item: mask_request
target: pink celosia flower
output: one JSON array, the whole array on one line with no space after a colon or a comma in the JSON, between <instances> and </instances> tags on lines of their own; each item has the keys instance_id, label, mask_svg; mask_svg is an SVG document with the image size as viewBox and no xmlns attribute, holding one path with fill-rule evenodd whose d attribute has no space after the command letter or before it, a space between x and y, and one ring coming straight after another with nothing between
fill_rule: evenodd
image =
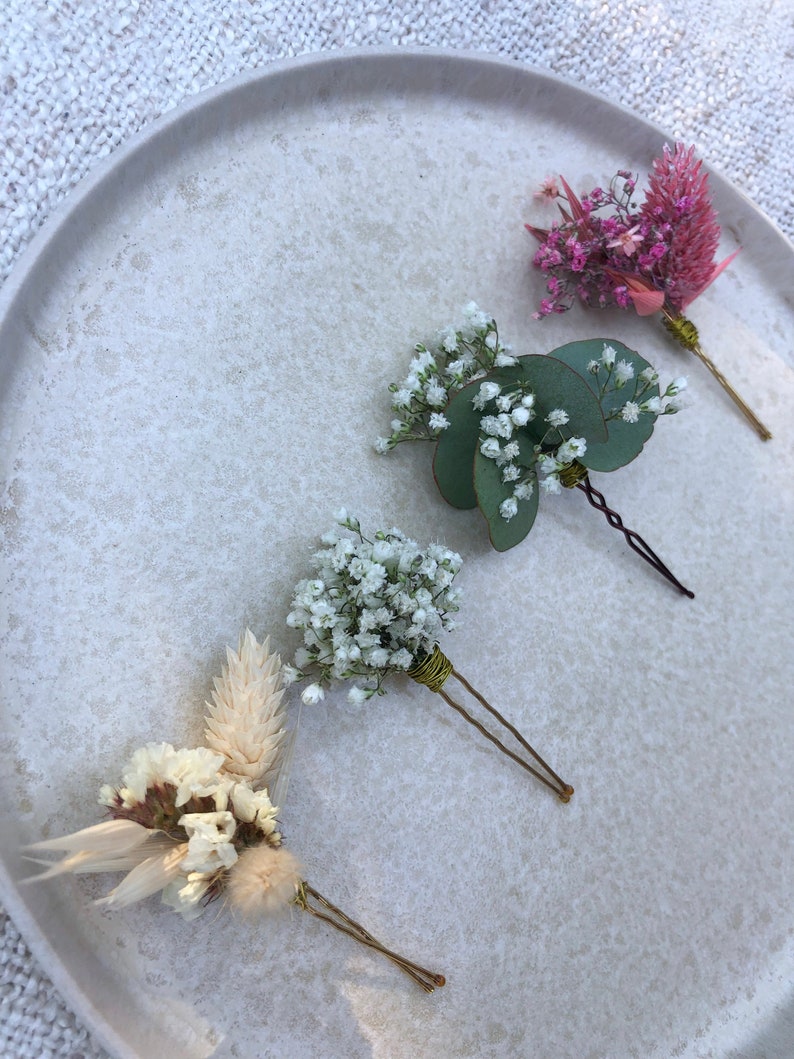
<instances>
[{"instance_id":1,"label":"pink celosia flower","mask_svg":"<svg viewBox=\"0 0 794 1059\"><path fill-rule=\"evenodd\" d=\"M719 243L720 231L708 186L708 176L702 169L702 162L694 157L694 147L685 148L682 144L677 144L673 153L666 144L662 156L654 161L645 200L639 214L649 226L670 230L666 240L668 251L661 266L659 279L663 282L667 301L677 312L684 312L694 299L700 295L730 262L738 251L717 265L714 258Z\"/></svg>"}]
</instances>

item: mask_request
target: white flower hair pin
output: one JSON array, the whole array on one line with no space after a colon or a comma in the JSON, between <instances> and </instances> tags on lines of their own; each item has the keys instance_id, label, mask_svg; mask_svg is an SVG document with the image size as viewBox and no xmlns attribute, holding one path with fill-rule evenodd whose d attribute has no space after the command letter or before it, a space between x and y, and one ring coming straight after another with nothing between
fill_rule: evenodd
<instances>
[{"instance_id":1,"label":"white flower hair pin","mask_svg":"<svg viewBox=\"0 0 794 1059\"><path fill-rule=\"evenodd\" d=\"M302 691L302 701L312 705L324 698L326 688L339 680L357 680L347 695L353 703L362 703L385 691L385 679L392 674L405 674L435 692L500 750L553 791L563 803L569 801L573 791L534 750L521 734L459 673L439 647L439 635L454 628L460 592L452 583L462 564L461 556L437 543L422 548L399 529L379 530L370 538L363 536L359 520L342 509L336 514L336 525L322 537L323 548L313 555L314 577L298 582L286 624L303 632L303 645L296 650L293 667L285 667L285 679L293 683L311 680ZM509 749L446 691L446 683L451 676L514 738L530 760Z\"/></svg>"},{"instance_id":2,"label":"white flower hair pin","mask_svg":"<svg viewBox=\"0 0 794 1059\"><path fill-rule=\"evenodd\" d=\"M191 920L197 917L218 897L245 917L276 913L293 904L388 958L429 993L446 982L444 978L386 948L361 926L329 901L303 878L301 865L284 844L276 819L286 788L295 730L287 733L281 660L269 651L269 639L262 644L247 630L237 652L227 649L227 664L216 681L206 723L206 747L179 750L166 743L150 744L135 751L118 787L103 786L98 797L111 819L57 839L38 842L27 848L31 853L65 853L56 863L34 856L28 858L49 866L33 882L68 873L126 872L125 878L98 903L117 910L161 891L163 901Z\"/></svg>"},{"instance_id":3,"label":"white flower hair pin","mask_svg":"<svg viewBox=\"0 0 794 1059\"><path fill-rule=\"evenodd\" d=\"M694 598L637 532L627 527L590 480L590 471L609 472L624 466L637 457L652 434L657 417L679 411L687 379L676 379L660 392L658 373L645 359L619 342L600 338L569 343L546 354L514 357L500 341L496 322L470 302L461 327L445 327L430 344L417 343L406 380L390 386L394 418L390 437L377 438L376 449L383 454L408 441L429 440L435 444L433 474L440 493L451 506L461 509L478 508L486 520L491 544L502 552L522 542L534 525L541 494L559 494L563 488L582 490L588 501L623 535L629 547L686 596Z\"/></svg>"}]
</instances>

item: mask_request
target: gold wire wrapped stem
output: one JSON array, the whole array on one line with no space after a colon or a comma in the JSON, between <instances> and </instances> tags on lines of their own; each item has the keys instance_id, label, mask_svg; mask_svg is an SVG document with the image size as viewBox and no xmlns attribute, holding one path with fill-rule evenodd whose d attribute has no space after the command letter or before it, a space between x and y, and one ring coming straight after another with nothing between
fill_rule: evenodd
<instances>
[{"instance_id":1,"label":"gold wire wrapped stem","mask_svg":"<svg viewBox=\"0 0 794 1059\"><path fill-rule=\"evenodd\" d=\"M328 900L306 881L301 880L294 902L298 907L319 919L323 920L367 947L371 948L385 956L422 987L425 992L431 993L438 987L444 987L446 979L443 975L432 972L388 949L379 942L364 928ZM309 898L313 898L320 907L315 907L309 903Z\"/></svg>"},{"instance_id":2,"label":"gold wire wrapped stem","mask_svg":"<svg viewBox=\"0 0 794 1059\"><path fill-rule=\"evenodd\" d=\"M563 781L524 738L519 731L490 704L453 666L436 644L432 652L421 659L407 672L410 677L438 694L469 723L506 755L555 793L561 802L568 803L575 789ZM444 684L450 675L454 676L465 689L504 727L511 733L518 742L552 778L554 782L505 745L444 690Z\"/></svg>"},{"instance_id":3,"label":"gold wire wrapped stem","mask_svg":"<svg viewBox=\"0 0 794 1059\"><path fill-rule=\"evenodd\" d=\"M694 323L681 314L676 314L665 307L661 310L663 314L663 323L666 329L681 346L694 354L708 369L727 393L763 441L771 439L772 434L743 400L719 369L705 353L700 344L698 330Z\"/></svg>"},{"instance_id":4,"label":"gold wire wrapped stem","mask_svg":"<svg viewBox=\"0 0 794 1059\"><path fill-rule=\"evenodd\" d=\"M431 653L425 655L408 670L408 675L417 682L427 687L438 694L449 676L453 673L453 665L436 643Z\"/></svg>"},{"instance_id":5,"label":"gold wire wrapped stem","mask_svg":"<svg viewBox=\"0 0 794 1059\"><path fill-rule=\"evenodd\" d=\"M562 486L569 489L577 486L588 477L588 468L581 464L577 459L559 471L559 479Z\"/></svg>"}]
</instances>

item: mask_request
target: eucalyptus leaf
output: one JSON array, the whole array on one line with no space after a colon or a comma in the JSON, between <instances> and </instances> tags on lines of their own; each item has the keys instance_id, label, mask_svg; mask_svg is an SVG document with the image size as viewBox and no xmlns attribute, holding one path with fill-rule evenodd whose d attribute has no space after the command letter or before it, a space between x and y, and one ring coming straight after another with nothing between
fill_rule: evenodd
<instances>
[{"instance_id":1,"label":"eucalyptus leaf","mask_svg":"<svg viewBox=\"0 0 794 1059\"><path fill-rule=\"evenodd\" d=\"M461 509L470 509L478 506L473 480L474 455L478 450L480 423L483 413L473 407L472 400L477 394L484 379L480 377L456 392L443 412L449 423L439 436L433 457L433 474L441 495L451 506ZM514 383L519 373L515 367L499 368L486 377L502 384Z\"/></svg>"},{"instance_id":2,"label":"eucalyptus leaf","mask_svg":"<svg viewBox=\"0 0 794 1059\"><path fill-rule=\"evenodd\" d=\"M608 435L600 404L585 378L570 365L550 355L528 355L518 358L520 381L535 393L535 418L523 429L538 443L549 428L545 418L553 409L564 409L570 418L565 428L566 436L583 436L588 445L606 442ZM494 372L488 378L496 377Z\"/></svg>"},{"instance_id":3,"label":"eucalyptus leaf","mask_svg":"<svg viewBox=\"0 0 794 1059\"><path fill-rule=\"evenodd\" d=\"M579 461L590 470L609 472L626 465L639 455L654 429L656 414L642 413L636 423L629 423L619 418L608 419L611 412L621 407L631 395L633 384L628 382L621 390L608 392L600 401L607 422L608 438L607 443L588 442L587 452ZM550 356L568 364L583 377L594 394L598 397L599 385L597 377L587 369L587 364L594 360L599 362L605 345L612 346L616 352L616 360L626 360L634 369L636 379L643 370L651 366L644 358L618 341L600 338L573 342L553 350ZM644 393L643 400L659 395L659 388L655 384Z\"/></svg>"},{"instance_id":4,"label":"eucalyptus leaf","mask_svg":"<svg viewBox=\"0 0 794 1059\"><path fill-rule=\"evenodd\" d=\"M518 544L528 535L534 523L538 508L538 489L536 485L529 499L518 501L517 513L507 521L500 513L500 504L513 495L514 483L506 483L502 481L502 468L498 467L495 460L484 457L478 448L475 454L474 463L474 483L478 505L488 524L490 541L496 551L506 551Z\"/></svg>"}]
</instances>

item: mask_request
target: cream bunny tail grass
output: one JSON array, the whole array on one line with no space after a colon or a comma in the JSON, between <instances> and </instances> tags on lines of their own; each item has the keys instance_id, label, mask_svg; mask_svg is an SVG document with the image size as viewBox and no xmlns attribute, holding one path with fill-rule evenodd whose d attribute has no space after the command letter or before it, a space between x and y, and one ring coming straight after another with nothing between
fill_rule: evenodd
<instances>
[{"instance_id":1,"label":"cream bunny tail grass","mask_svg":"<svg viewBox=\"0 0 794 1059\"><path fill-rule=\"evenodd\" d=\"M206 703L208 710L205 734L206 746L225 757L223 771L239 780L247 780L253 788L270 787L276 780L283 756L287 734L285 726L286 704L282 702L283 696L280 656L269 652L269 637L260 645L249 629L241 637L237 654L227 647L227 665L223 667L221 676L215 679L211 703Z\"/></svg>"},{"instance_id":2,"label":"cream bunny tail grass","mask_svg":"<svg viewBox=\"0 0 794 1059\"><path fill-rule=\"evenodd\" d=\"M262 845L244 850L229 872L226 888L226 892L233 907L248 918L263 913L270 913L286 906L295 899L301 880L301 866L297 858L287 848Z\"/></svg>"}]
</instances>

